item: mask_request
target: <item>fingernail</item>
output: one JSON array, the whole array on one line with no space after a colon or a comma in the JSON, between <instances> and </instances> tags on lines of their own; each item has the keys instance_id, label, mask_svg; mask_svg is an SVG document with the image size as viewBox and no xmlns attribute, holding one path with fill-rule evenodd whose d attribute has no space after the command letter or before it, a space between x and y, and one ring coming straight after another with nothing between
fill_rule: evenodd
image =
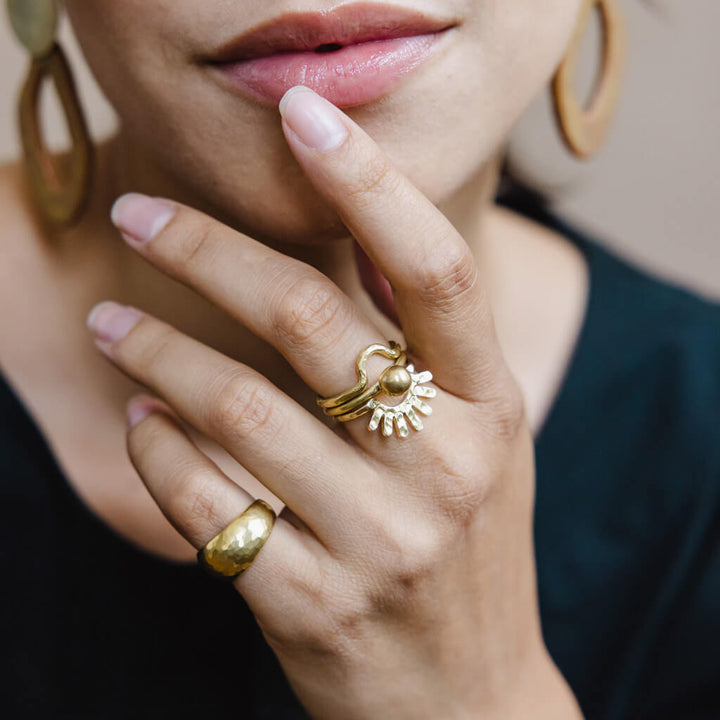
<instances>
[{"instance_id":1,"label":"fingernail","mask_svg":"<svg viewBox=\"0 0 720 720\"><path fill-rule=\"evenodd\" d=\"M287 91L281 100L279 106L279 110L285 122L306 146L321 152L328 152L337 148L344 142L348 135L348 130L341 118L340 111L328 101L307 87L301 86L295 86Z\"/></svg>"},{"instance_id":2,"label":"fingernail","mask_svg":"<svg viewBox=\"0 0 720 720\"><path fill-rule=\"evenodd\" d=\"M154 401L146 397L141 396L139 397L131 398L126 407L126 422L128 429L132 428L146 418L155 410L156 406Z\"/></svg>"},{"instance_id":3,"label":"fingernail","mask_svg":"<svg viewBox=\"0 0 720 720\"><path fill-rule=\"evenodd\" d=\"M118 198L111 209L111 221L120 229L127 240L143 244L153 238L169 221L175 213L175 209L167 202L137 193L128 193Z\"/></svg>"},{"instance_id":4,"label":"fingernail","mask_svg":"<svg viewBox=\"0 0 720 720\"><path fill-rule=\"evenodd\" d=\"M92 308L87 318L87 326L94 334L97 339L105 343L113 343L123 338L136 324L143 315L139 310L110 301L103 301Z\"/></svg>"}]
</instances>

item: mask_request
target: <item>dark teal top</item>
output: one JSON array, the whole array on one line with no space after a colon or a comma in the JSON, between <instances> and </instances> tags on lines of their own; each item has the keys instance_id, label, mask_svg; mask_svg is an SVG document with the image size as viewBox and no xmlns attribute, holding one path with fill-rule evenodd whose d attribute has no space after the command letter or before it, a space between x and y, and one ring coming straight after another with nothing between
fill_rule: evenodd
<instances>
[{"instance_id":1,"label":"dark teal top","mask_svg":"<svg viewBox=\"0 0 720 720\"><path fill-rule=\"evenodd\" d=\"M577 696L588 720L707 720L720 718L720 307L638 271L591 238L539 208L523 207L523 211L562 232L584 252L590 268L590 298L582 330L563 385L536 442L537 471L535 534L541 616L546 644ZM148 555L116 534L89 510L63 476L35 422L0 375L0 516L2 564L2 713L6 718L120 719L137 718L263 718L277 720L305 717L247 607L232 587L207 578L195 565L176 564Z\"/></svg>"}]
</instances>

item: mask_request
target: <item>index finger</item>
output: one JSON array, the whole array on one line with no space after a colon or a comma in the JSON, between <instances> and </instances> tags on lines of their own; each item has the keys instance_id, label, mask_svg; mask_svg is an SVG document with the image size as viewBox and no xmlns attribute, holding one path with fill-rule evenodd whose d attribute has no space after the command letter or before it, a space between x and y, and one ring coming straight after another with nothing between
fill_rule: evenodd
<instances>
[{"instance_id":1,"label":"index finger","mask_svg":"<svg viewBox=\"0 0 720 720\"><path fill-rule=\"evenodd\" d=\"M504 366L485 289L480 279L477 264L467 244L450 222L392 163L371 138L344 113L309 88L298 86L287 91L280 104L284 131L289 145L313 185L338 213L348 229L392 286L397 310L410 351L432 369L436 382L461 397L481 399L488 394L488 382L494 384L496 374Z\"/></svg>"}]
</instances>

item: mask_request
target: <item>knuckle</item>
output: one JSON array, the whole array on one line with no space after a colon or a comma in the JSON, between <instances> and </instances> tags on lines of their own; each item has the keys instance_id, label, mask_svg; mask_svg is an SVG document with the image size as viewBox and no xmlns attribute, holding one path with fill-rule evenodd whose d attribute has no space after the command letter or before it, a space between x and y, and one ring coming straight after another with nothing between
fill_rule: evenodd
<instances>
[{"instance_id":1,"label":"knuckle","mask_svg":"<svg viewBox=\"0 0 720 720\"><path fill-rule=\"evenodd\" d=\"M296 349L306 347L311 343L315 343L318 337L328 336L335 337L342 334L350 321L350 314L342 296L332 284L324 279L311 276L304 276L289 285L278 302L276 313L276 331L283 341Z\"/></svg>"},{"instance_id":2,"label":"knuckle","mask_svg":"<svg viewBox=\"0 0 720 720\"><path fill-rule=\"evenodd\" d=\"M194 477L193 468L186 462L179 460L170 467L166 468L165 477L161 481L172 491L167 493L164 505L163 511L167 516L177 520L186 518L188 514L187 509L191 506L190 493L193 485Z\"/></svg>"},{"instance_id":3,"label":"knuckle","mask_svg":"<svg viewBox=\"0 0 720 720\"><path fill-rule=\"evenodd\" d=\"M425 580L433 576L441 556L441 544L439 534L432 528L420 528L406 544L402 551L396 556L395 561L390 567L390 577L394 585L403 591L404 595L413 594L417 591Z\"/></svg>"},{"instance_id":4,"label":"knuckle","mask_svg":"<svg viewBox=\"0 0 720 720\"><path fill-rule=\"evenodd\" d=\"M387 577L392 580L424 576L435 564L441 556L442 537L434 510L429 513L415 509L394 513L390 522L386 507L382 506L364 513L363 524L368 536L373 538L373 545L378 548L378 554L374 558L368 558L363 547L359 548L357 559L370 577Z\"/></svg>"},{"instance_id":5,"label":"knuckle","mask_svg":"<svg viewBox=\"0 0 720 720\"><path fill-rule=\"evenodd\" d=\"M304 657L313 656L316 660L334 661L353 658L353 650L364 635L368 613L366 607L355 592L347 592L339 580L324 573L319 576L294 582L291 589L298 607L303 609L304 623L273 622L270 618L263 618L262 627L267 640L274 649L289 654L299 653Z\"/></svg>"},{"instance_id":6,"label":"knuckle","mask_svg":"<svg viewBox=\"0 0 720 720\"><path fill-rule=\"evenodd\" d=\"M479 277L477 265L469 249L459 241L447 241L437 246L432 257L418 264L418 272L419 276L415 281L415 285L428 305L442 309L452 305L475 288Z\"/></svg>"},{"instance_id":7,"label":"knuckle","mask_svg":"<svg viewBox=\"0 0 720 720\"><path fill-rule=\"evenodd\" d=\"M171 347L178 334L174 328L148 316L143 316L127 335L115 343L113 347L113 355L125 365L135 367L151 374L153 369L171 352Z\"/></svg>"},{"instance_id":8,"label":"knuckle","mask_svg":"<svg viewBox=\"0 0 720 720\"><path fill-rule=\"evenodd\" d=\"M361 165L361 170L357 176L352 179L345 190L346 195L356 202L361 202L367 197L370 202L374 202L375 197L379 195L393 194L399 188L399 176L389 159L381 155L374 155Z\"/></svg>"},{"instance_id":9,"label":"knuckle","mask_svg":"<svg viewBox=\"0 0 720 720\"><path fill-rule=\"evenodd\" d=\"M214 399L210 411L210 424L223 436L231 435L244 440L262 431L271 432L275 423L275 399L268 384L244 372L236 370L227 378L221 381L217 392L210 394Z\"/></svg>"},{"instance_id":10,"label":"knuckle","mask_svg":"<svg viewBox=\"0 0 720 720\"><path fill-rule=\"evenodd\" d=\"M353 589L346 581L326 577L322 583L315 588L309 599L319 611L318 623L311 634L316 645L335 655L343 655L350 644L359 639L365 630L368 617L368 607L361 590Z\"/></svg>"},{"instance_id":11,"label":"knuckle","mask_svg":"<svg viewBox=\"0 0 720 720\"><path fill-rule=\"evenodd\" d=\"M439 498L439 511L443 517L449 521L453 527L460 528L469 526L477 517L487 497L492 484L492 478L489 474L477 469L474 476L463 476L445 487Z\"/></svg>"},{"instance_id":12,"label":"knuckle","mask_svg":"<svg viewBox=\"0 0 720 720\"><path fill-rule=\"evenodd\" d=\"M149 456L151 452L159 449L167 434L167 424L168 419L161 413L151 413L143 422L129 429L127 433L127 448L129 456L133 462L140 461Z\"/></svg>"},{"instance_id":13,"label":"knuckle","mask_svg":"<svg viewBox=\"0 0 720 720\"><path fill-rule=\"evenodd\" d=\"M415 517L386 530L381 536L383 540L383 550L380 556L380 567L370 568L370 579L371 589L369 596L371 605L376 612L408 611L414 600L423 596L425 587L437 574L437 570L446 556L444 539L436 516L431 520L421 520Z\"/></svg>"},{"instance_id":14,"label":"knuckle","mask_svg":"<svg viewBox=\"0 0 720 720\"><path fill-rule=\"evenodd\" d=\"M226 525L228 520L226 508L221 507L218 501L216 478L211 476L207 470L202 470L195 465L187 468L177 496L185 499L183 508L184 516L192 526L206 528L213 536Z\"/></svg>"},{"instance_id":15,"label":"knuckle","mask_svg":"<svg viewBox=\"0 0 720 720\"><path fill-rule=\"evenodd\" d=\"M195 217L191 220L182 211L177 218L164 230L156 241L156 249L160 249L171 267L174 273L181 277L189 276L197 265L206 261L209 255L213 253L218 245L218 234L220 226L215 220L205 217Z\"/></svg>"},{"instance_id":16,"label":"knuckle","mask_svg":"<svg viewBox=\"0 0 720 720\"><path fill-rule=\"evenodd\" d=\"M443 523L448 523L449 529L466 527L476 518L492 489L494 472L477 450L477 438L468 436L464 441L457 437L453 452L449 453L445 447L439 447L434 451L430 450L431 465L434 469L432 491L435 510Z\"/></svg>"}]
</instances>

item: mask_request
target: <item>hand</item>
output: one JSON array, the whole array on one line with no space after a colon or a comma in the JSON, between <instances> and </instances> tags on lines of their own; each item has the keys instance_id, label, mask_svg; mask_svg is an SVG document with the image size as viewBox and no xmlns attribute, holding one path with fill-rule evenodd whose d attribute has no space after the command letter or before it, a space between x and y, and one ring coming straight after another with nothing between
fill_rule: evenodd
<instances>
[{"instance_id":1,"label":"hand","mask_svg":"<svg viewBox=\"0 0 720 720\"><path fill-rule=\"evenodd\" d=\"M342 112L307 89L292 91L281 106L285 137L307 176L392 285L398 315L415 369L431 369L438 393L425 429L402 440L367 431L367 417L343 424L340 436L253 370L230 359L135 308L103 303L90 315L97 345L119 368L158 394L179 416L216 441L287 505L254 563L233 582L250 607L302 703L314 717L341 719L581 717L574 698L546 651L540 630L532 536L534 489L533 441L524 418L521 394L504 361L493 327L488 301L471 251L447 219L394 168L372 140ZM329 396L355 385L354 362L361 348L386 339L345 294L320 272L180 204L132 194L117 202L112 216L128 242L159 269L197 290L279 350L316 393ZM254 500L192 444L169 412L143 398L130 404L128 447L132 461L164 515L199 549Z\"/></svg>"}]
</instances>

